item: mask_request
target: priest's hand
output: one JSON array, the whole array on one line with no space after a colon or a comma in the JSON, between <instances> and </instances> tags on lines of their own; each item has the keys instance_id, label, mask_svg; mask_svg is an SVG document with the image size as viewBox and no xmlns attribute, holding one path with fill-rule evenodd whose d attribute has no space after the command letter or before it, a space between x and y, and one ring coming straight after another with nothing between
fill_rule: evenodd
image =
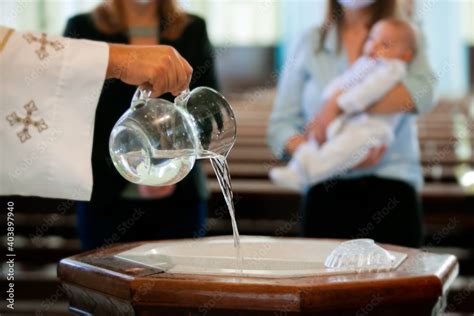
<instances>
[{"instance_id":1,"label":"priest's hand","mask_svg":"<svg viewBox=\"0 0 474 316\"><path fill-rule=\"evenodd\" d=\"M138 192L141 197L149 199L158 199L167 197L173 194L174 190L175 192L176 185L158 186L154 186L138 185Z\"/></svg>"},{"instance_id":2,"label":"priest's hand","mask_svg":"<svg viewBox=\"0 0 474 316\"><path fill-rule=\"evenodd\" d=\"M175 96L188 87L192 73L192 68L189 64L173 47L165 45L147 46L137 46L129 45L109 44L109 62L107 70L107 78L116 78L128 84L137 85L152 92L152 96L158 96L170 91Z\"/></svg>"}]
</instances>

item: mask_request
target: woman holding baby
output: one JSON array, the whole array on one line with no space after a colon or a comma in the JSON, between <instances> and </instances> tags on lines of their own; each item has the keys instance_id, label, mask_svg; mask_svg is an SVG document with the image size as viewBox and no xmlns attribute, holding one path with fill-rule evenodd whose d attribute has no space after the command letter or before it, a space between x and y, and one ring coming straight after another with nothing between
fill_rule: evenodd
<instances>
[{"instance_id":1,"label":"woman holding baby","mask_svg":"<svg viewBox=\"0 0 474 316\"><path fill-rule=\"evenodd\" d=\"M414 28L397 17L396 0L329 0L325 23L320 27L311 29L302 36L287 63L280 81L268 132L269 144L278 157L292 157L284 178L304 182L305 197L302 212L303 236L310 237L343 238L371 238L378 242L417 247L422 243L422 218L419 194L422 184L422 170L420 165L415 116L430 110L433 104L433 87L435 80ZM320 165L327 170L316 177L312 173ZM382 133L377 125L384 128Z\"/></svg>"}]
</instances>

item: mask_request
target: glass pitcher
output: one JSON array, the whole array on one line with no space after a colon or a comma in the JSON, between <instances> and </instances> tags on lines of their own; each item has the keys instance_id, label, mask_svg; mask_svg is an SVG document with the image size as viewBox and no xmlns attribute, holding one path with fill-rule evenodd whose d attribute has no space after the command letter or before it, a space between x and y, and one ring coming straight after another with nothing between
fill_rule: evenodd
<instances>
[{"instance_id":1,"label":"glass pitcher","mask_svg":"<svg viewBox=\"0 0 474 316\"><path fill-rule=\"evenodd\" d=\"M114 165L121 175L130 182L146 185L168 185L176 183L184 178L192 169L196 159L214 157L219 155L227 156L235 141L236 135L236 126L235 117L230 105L224 97L216 91L207 87L198 87L191 91L187 90L183 92L172 102L158 98L150 98L150 93L138 89L132 99L131 106L116 123L111 133L109 144L109 151Z\"/></svg>"}]
</instances>

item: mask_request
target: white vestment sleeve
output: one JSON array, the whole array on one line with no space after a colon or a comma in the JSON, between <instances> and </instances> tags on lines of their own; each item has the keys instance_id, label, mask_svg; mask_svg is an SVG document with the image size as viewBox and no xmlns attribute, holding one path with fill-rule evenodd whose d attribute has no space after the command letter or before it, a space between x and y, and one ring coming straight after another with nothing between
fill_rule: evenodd
<instances>
[{"instance_id":1,"label":"white vestment sleeve","mask_svg":"<svg viewBox=\"0 0 474 316\"><path fill-rule=\"evenodd\" d=\"M344 112L349 113L363 112L375 102L379 100L399 82L406 75L406 64L397 60L392 60L390 61L385 61L376 67L357 84L350 88L338 97L337 101L339 106Z\"/></svg>"},{"instance_id":2,"label":"white vestment sleeve","mask_svg":"<svg viewBox=\"0 0 474 316\"><path fill-rule=\"evenodd\" d=\"M91 158L95 112L105 77L108 61L108 45L104 43L71 39L37 33L21 33L0 27L0 43L5 42L0 51L0 83L1 87L0 130L1 153L0 158L0 195L20 195L79 200L90 200L92 188L92 175ZM4 41L7 33L9 37Z\"/></svg>"}]
</instances>

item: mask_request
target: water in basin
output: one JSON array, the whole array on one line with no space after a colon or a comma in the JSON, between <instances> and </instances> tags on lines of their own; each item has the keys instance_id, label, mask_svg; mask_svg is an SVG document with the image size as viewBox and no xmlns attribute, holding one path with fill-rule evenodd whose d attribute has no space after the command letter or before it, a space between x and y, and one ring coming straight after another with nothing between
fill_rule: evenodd
<instances>
[{"instance_id":1,"label":"water in basin","mask_svg":"<svg viewBox=\"0 0 474 316\"><path fill-rule=\"evenodd\" d=\"M293 238L264 237L260 236L242 236L240 241L241 253L244 258L243 262L235 261L234 239L228 236L193 239L166 241L150 243L119 253L117 257L144 265L164 270L169 273L220 275L231 275L265 277L289 277L357 273L364 270L344 267L338 268L326 268L325 263L326 259L336 247L340 245L340 241ZM407 256L403 253L388 251L393 258L389 266L384 267L384 271L394 269L400 265Z\"/></svg>"}]
</instances>

